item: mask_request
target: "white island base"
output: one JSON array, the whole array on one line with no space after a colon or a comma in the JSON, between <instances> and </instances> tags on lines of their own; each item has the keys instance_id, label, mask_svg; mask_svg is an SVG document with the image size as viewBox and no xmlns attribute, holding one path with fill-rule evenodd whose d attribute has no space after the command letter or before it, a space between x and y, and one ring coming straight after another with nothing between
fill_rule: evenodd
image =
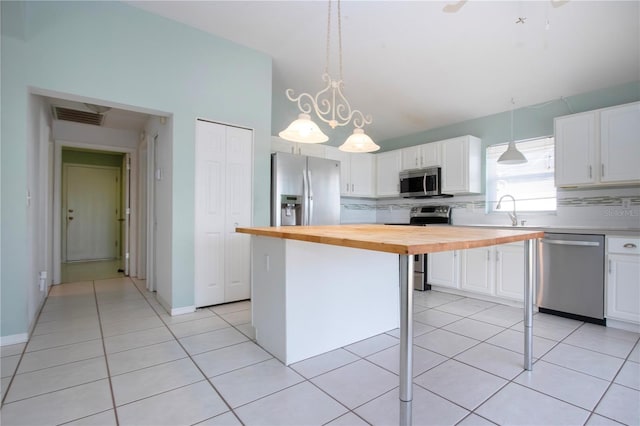
<instances>
[{"instance_id":1,"label":"white island base","mask_svg":"<svg viewBox=\"0 0 640 426\"><path fill-rule=\"evenodd\" d=\"M293 240L258 236L252 236L252 313L257 343L287 365L333 350L399 327L399 263L397 254Z\"/></svg>"}]
</instances>

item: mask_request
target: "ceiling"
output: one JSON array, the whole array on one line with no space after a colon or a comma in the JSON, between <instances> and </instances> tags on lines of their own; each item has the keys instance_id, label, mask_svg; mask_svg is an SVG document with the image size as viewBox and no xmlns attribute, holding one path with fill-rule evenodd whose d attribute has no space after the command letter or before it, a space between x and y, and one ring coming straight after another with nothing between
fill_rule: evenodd
<instances>
[{"instance_id":1,"label":"ceiling","mask_svg":"<svg viewBox=\"0 0 640 426\"><path fill-rule=\"evenodd\" d=\"M365 128L374 140L381 141L509 110L513 99L517 108L634 81L640 80L640 1L468 1L366 1L344 0L341 5L345 93L353 107L373 116L373 123ZM323 87L321 75L325 67L327 12L327 1L128 1L131 5L208 32L265 53L273 58L273 134L277 133L294 118L295 105L283 95L286 88L314 94ZM445 13L443 7L461 5L456 13ZM331 71L335 72L337 50L334 45ZM337 38L334 22L333 40ZM525 23L515 23L522 17Z\"/></svg>"}]
</instances>

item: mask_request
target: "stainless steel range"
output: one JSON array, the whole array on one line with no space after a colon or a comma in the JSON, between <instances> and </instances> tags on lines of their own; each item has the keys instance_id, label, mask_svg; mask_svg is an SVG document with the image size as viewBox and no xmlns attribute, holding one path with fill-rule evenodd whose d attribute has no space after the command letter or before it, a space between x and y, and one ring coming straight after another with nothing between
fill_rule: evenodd
<instances>
[{"instance_id":1,"label":"stainless steel range","mask_svg":"<svg viewBox=\"0 0 640 426\"><path fill-rule=\"evenodd\" d=\"M451 207L447 205L427 205L423 206L418 206L411 208L410 215L410 225L418 226L445 225L451 225ZM427 254L421 254L419 255L414 255L414 289L422 291L431 290L431 286L427 282Z\"/></svg>"}]
</instances>

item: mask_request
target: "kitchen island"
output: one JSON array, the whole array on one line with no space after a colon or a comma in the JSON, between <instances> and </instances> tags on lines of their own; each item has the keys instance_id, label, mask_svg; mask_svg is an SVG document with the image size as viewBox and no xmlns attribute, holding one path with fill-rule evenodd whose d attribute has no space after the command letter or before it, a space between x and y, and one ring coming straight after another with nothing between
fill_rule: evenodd
<instances>
[{"instance_id":1,"label":"kitchen island","mask_svg":"<svg viewBox=\"0 0 640 426\"><path fill-rule=\"evenodd\" d=\"M330 226L305 226L237 228L236 232L252 234L252 303L257 342L286 364L292 363L398 327L400 332L400 424L411 424L413 312L413 266L412 255L474 248L523 241L525 245L525 342L524 369L531 370L532 360L533 281L534 240L545 236L543 231L492 229L479 229L451 226L334 225Z\"/></svg>"}]
</instances>

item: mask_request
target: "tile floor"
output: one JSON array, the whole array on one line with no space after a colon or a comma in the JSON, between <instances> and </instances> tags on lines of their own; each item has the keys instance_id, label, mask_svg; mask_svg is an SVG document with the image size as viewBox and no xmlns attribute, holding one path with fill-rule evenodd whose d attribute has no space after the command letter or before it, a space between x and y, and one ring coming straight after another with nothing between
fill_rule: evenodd
<instances>
[{"instance_id":1,"label":"tile floor","mask_svg":"<svg viewBox=\"0 0 640 426\"><path fill-rule=\"evenodd\" d=\"M1 347L3 405L0 413L2 425L51 425L55 424L96 425L335 425L398 424L398 329L286 367L253 342L249 301L202 309L192 314L170 317L140 281L124 278L102 280L70 283L53 287L28 344ZM640 335L542 314L534 315L534 371L522 371L522 309L437 292L415 293L414 402L414 425L459 425L512 424L553 425L638 425L640 421Z\"/></svg>"}]
</instances>

